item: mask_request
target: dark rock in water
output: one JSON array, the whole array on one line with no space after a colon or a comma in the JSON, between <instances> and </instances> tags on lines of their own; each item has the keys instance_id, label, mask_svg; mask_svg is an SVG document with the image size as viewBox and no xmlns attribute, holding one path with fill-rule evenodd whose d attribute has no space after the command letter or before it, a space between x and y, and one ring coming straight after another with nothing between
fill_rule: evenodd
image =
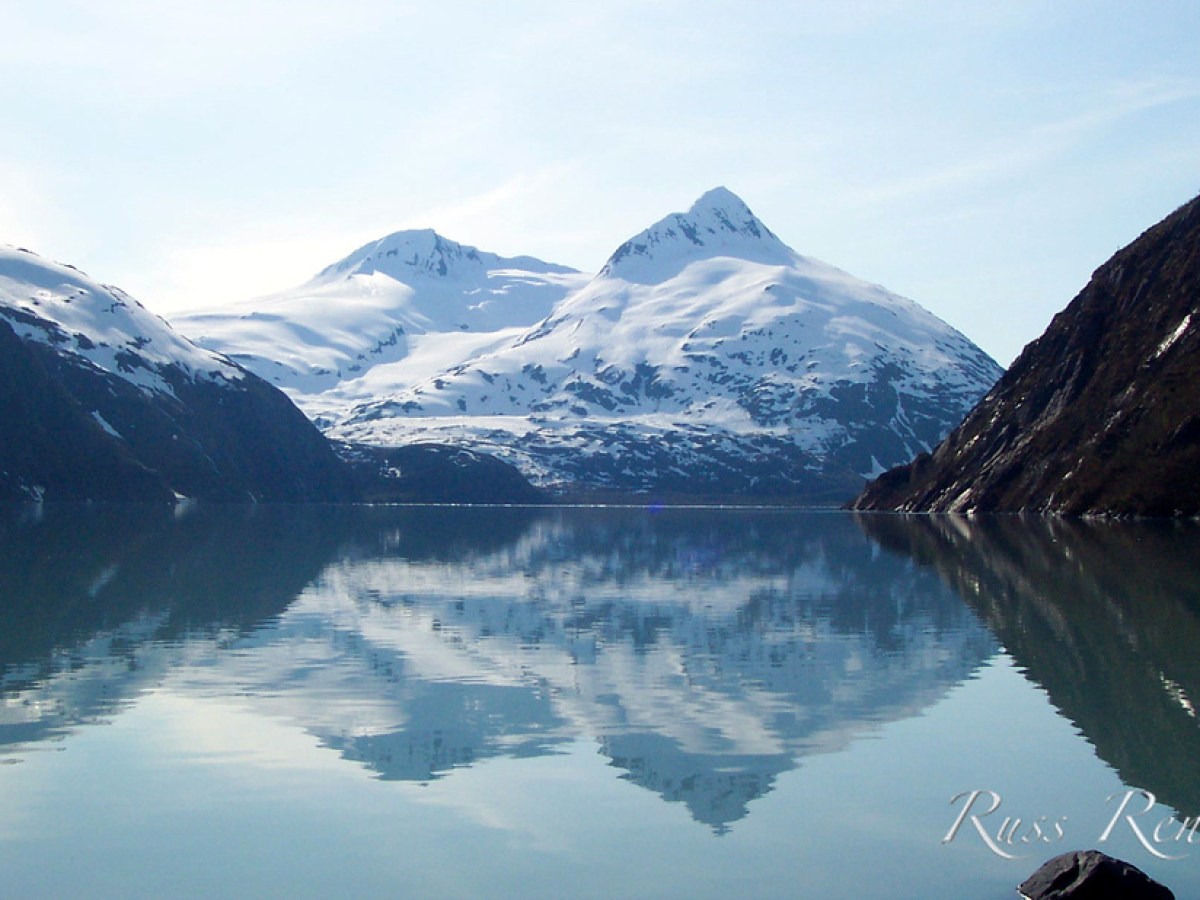
<instances>
[{"instance_id":1,"label":"dark rock in water","mask_svg":"<svg viewBox=\"0 0 1200 900\"><path fill-rule=\"evenodd\" d=\"M1025 511L1078 515L1194 516L1200 513L1200 198L1195 199L1156 225L1098 269L1085 289L1054 319L1042 337L1028 345L1001 380L935 451L880 476L850 505L854 509L922 512Z\"/></svg>"},{"instance_id":2,"label":"dark rock in water","mask_svg":"<svg viewBox=\"0 0 1200 900\"><path fill-rule=\"evenodd\" d=\"M1021 896L1033 900L1174 900L1174 895L1170 890L1130 864L1094 850L1066 853L1048 861L1017 888Z\"/></svg>"},{"instance_id":3,"label":"dark rock in water","mask_svg":"<svg viewBox=\"0 0 1200 900\"><path fill-rule=\"evenodd\" d=\"M336 445L339 454L351 471L356 497L366 502L455 503L507 503L516 504L544 502L545 496L530 484L514 466L486 454L464 448L435 444L415 444L392 448L348 444Z\"/></svg>"}]
</instances>

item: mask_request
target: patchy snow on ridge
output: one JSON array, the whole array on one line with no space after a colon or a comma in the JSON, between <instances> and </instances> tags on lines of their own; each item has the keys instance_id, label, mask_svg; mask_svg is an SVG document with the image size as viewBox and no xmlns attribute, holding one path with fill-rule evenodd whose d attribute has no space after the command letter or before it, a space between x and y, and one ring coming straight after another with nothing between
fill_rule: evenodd
<instances>
[{"instance_id":1,"label":"patchy snow on ridge","mask_svg":"<svg viewBox=\"0 0 1200 900\"><path fill-rule=\"evenodd\" d=\"M311 416L322 422L338 405L374 396L371 391L393 389L462 362L496 343L507 329L522 329L546 316L557 301L588 278L570 269L526 257L505 258L448 240L431 230L399 232L361 247L296 288L237 304L175 316L173 323L202 346L222 352L288 393Z\"/></svg>"},{"instance_id":2,"label":"patchy snow on ridge","mask_svg":"<svg viewBox=\"0 0 1200 900\"><path fill-rule=\"evenodd\" d=\"M0 247L0 317L23 339L47 344L96 368L125 379L145 391L169 394L174 393L160 372L168 366L177 367L192 377L232 382L241 380L245 374L222 356L194 345L120 289L95 282L72 267L51 262L29 251L10 247Z\"/></svg>"}]
</instances>

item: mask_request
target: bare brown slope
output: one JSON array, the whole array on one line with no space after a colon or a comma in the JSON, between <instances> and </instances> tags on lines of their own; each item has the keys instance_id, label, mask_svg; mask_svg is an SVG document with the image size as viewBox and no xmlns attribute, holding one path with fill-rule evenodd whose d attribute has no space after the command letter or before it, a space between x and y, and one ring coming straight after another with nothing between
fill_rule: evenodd
<instances>
[{"instance_id":1,"label":"bare brown slope","mask_svg":"<svg viewBox=\"0 0 1200 900\"><path fill-rule=\"evenodd\" d=\"M1200 515L1200 196L1164 219L1099 268L1083 291L1051 323L1043 336L1029 345L993 389L933 453L880 475L851 505L854 509L913 511L1037 511L1071 515Z\"/></svg>"}]
</instances>

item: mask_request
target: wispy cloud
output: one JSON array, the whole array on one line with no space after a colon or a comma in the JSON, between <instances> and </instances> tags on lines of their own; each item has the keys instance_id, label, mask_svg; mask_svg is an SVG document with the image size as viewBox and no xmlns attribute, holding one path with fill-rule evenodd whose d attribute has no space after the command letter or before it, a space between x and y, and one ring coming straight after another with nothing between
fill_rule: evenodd
<instances>
[{"instance_id":1,"label":"wispy cloud","mask_svg":"<svg viewBox=\"0 0 1200 900\"><path fill-rule=\"evenodd\" d=\"M400 228L432 227L454 239L476 244L487 250L511 254L526 253L543 242L535 235L556 235L559 240L585 217L569 216L563 206L568 206L583 163L572 160L562 160L538 168L520 172L483 191L453 198L416 209L401 221Z\"/></svg>"},{"instance_id":2,"label":"wispy cloud","mask_svg":"<svg viewBox=\"0 0 1200 900\"><path fill-rule=\"evenodd\" d=\"M1200 84L1173 80L1144 79L1116 82L1097 91L1094 87L1072 101L1080 110L1061 119L1033 124L1005 135L994 143L967 151L965 156L943 165L850 190L845 197L847 203L867 207L941 194L979 187L997 188L997 183L1017 177L1051 161L1081 152L1101 134L1143 113L1177 104L1200 100Z\"/></svg>"}]
</instances>

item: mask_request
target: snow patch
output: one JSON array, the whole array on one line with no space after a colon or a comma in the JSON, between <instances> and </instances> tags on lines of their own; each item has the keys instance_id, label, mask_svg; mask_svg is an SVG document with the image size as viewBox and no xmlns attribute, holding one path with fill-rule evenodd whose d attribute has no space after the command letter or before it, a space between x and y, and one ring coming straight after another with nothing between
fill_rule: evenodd
<instances>
[{"instance_id":1,"label":"snow patch","mask_svg":"<svg viewBox=\"0 0 1200 900\"><path fill-rule=\"evenodd\" d=\"M1192 318L1192 314L1188 313L1172 333L1165 338L1160 344L1151 358L1152 360L1160 357L1172 347L1188 329L1191 323Z\"/></svg>"},{"instance_id":2,"label":"snow patch","mask_svg":"<svg viewBox=\"0 0 1200 900\"><path fill-rule=\"evenodd\" d=\"M123 439L121 434L112 426L110 425L98 411L92 411L91 415L94 421L96 421L105 432L114 437L119 439Z\"/></svg>"}]
</instances>

